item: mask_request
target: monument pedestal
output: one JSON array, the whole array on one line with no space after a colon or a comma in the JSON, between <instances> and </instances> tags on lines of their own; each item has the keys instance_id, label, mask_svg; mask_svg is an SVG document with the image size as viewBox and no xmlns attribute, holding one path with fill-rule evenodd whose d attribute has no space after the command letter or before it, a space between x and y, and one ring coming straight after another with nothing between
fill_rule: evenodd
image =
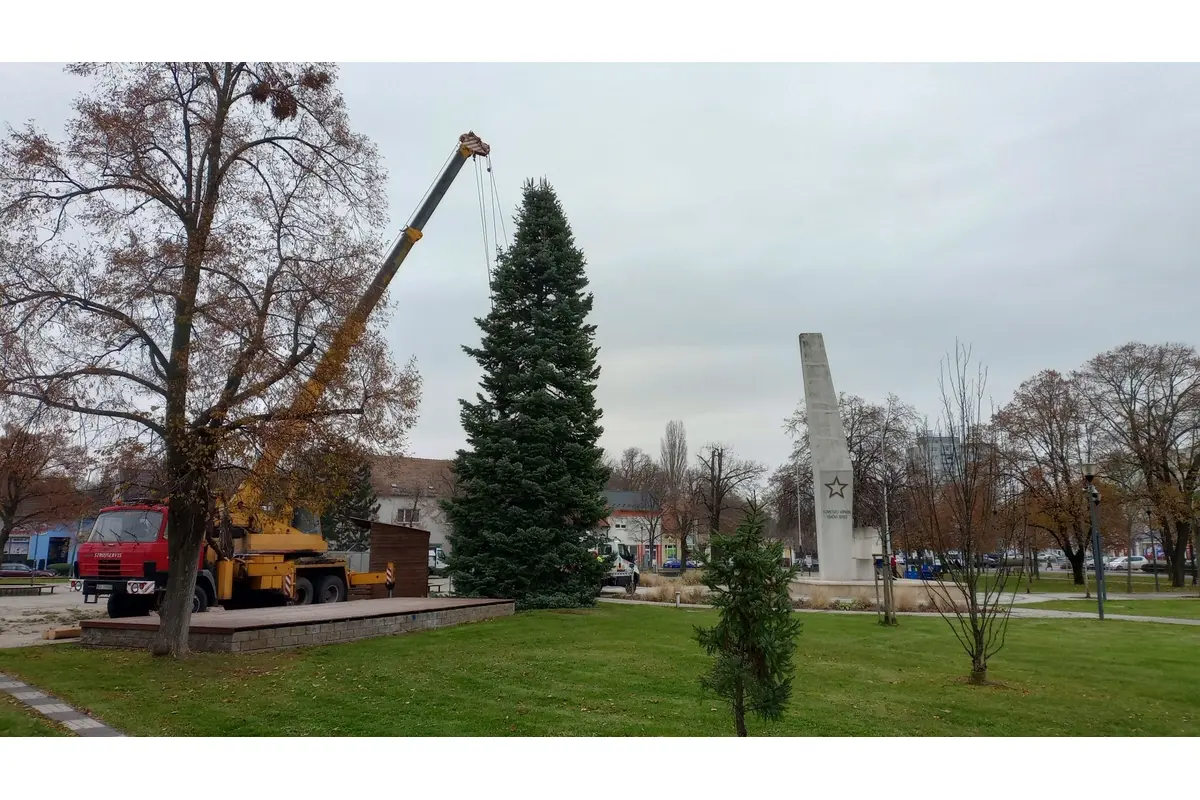
<instances>
[{"instance_id":1,"label":"monument pedestal","mask_svg":"<svg viewBox=\"0 0 1200 800\"><path fill-rule=\"evenodd\" d=\"M801 578L790 583L790 593L793 599L806 601L815 608L823 608L840 601L863 601L874 604L882 597L883 583L873 580L828 580ZM940 605L945 606L947 593L961 609L966 607L965 596L952 584L942 585L931 585L925 581L908 579L893 579L893 592L897 611L934 611L933 597L935 593Z\"/></svg>"}]
</instances>

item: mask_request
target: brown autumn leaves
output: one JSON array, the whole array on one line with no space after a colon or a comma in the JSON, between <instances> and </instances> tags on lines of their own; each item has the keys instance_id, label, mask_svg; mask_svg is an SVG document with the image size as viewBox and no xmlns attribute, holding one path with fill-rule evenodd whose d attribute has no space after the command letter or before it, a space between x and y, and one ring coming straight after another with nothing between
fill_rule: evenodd
<instances>
[{"instance_id":1,"label":"brown autumn leaves","mask_svg":"<svg viewBox=\"0 0 1200 800\"><path fill-rule=\"evenodd\" d=\"M0 392L65 411L91 416L103 444L136 440L167 458L170 494L198 475L213 483L236 484L254 464L329 342L374 273L383 246L385 177L373 144L351 131L332 66L319 64L175 63L75 65L70 70L92 82L77 101L61 142L29 125L13 132L0 149L0 266L3 276L0 304ZM415 418L420 382L414 366L396 366L382 335L386 315L379 313L306 424L305 447L343 451L347 445L398 448ZM308 494L337 488L324 481L306 481Z\"/></svg>"},{"instance_id":2,"label":"brown autumn leaves","mask_svg":"<svg viewBox=\"0 0 1200 800\"><path fill-rule=\"evenodd\" d=\"M1069 374L1045 369L1022 383L1008 403L995 411L987 407L986 372L971 376L962 363L944 369L942 420L936 427L921 420L914 409L891 395L882 405L844 394L839 402L855 467L855 515L860 524L882 527L885 487L892 538L904 551L933 546L938 533L972 527L972 549L981 554L1000 548L1064 550L1080 581L1090 534L1089 514L1082 490L1081 463L1092 462L1098 466L1097 484L1102 493L1101 528L1107 545L1123 550L1130 534L1152 527L1161 539L1174 584L1182 584L1189 540L1194 541L1193 519L1200 513L1200 359L1193 346L1178 343L1148 344L1133 342L1100 354ZM791 524L811 517L811 499L806 504L805 489L811 482L802 410L787 421L798 440L792 459L770 478L776 515ZM919 478L911 458L918 430L967 440L974 457L938 488Z\"/></svg>"}]
</instances>

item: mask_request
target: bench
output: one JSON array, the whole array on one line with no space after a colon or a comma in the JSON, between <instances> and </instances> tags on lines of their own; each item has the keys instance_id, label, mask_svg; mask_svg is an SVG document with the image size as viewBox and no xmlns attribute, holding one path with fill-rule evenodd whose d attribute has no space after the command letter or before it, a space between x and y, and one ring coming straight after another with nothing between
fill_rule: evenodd
<instances>
[{"instance_id":1,"label":"bench","mask_svg":"<svg viewBox=\"0 0 1200 800\"><path fill-rule=\"evenodd\" d=\"M0 584L0 597L7 596L39 596L48 592L52 595L58 584L32 584L22 585Z\"/></svg>"}]
</instances>

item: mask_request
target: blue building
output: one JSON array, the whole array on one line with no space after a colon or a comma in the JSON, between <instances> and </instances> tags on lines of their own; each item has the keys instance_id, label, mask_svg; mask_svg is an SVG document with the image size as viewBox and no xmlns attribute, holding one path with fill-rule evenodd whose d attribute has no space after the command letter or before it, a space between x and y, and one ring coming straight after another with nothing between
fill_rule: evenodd
<instances>
[{"instance_id":1,"label":"blue building","mask_svg":"<svg viewBox=\"0 0 1200 800\"><path fill-rule=\"evenodd\" d=\"M3 559L5 563L26 563L37 569L46 569L49 565L62 563L69 564L74 561L79 535L86 539L94 521L89 519L74 523L63 523L52 525L46 525L33 529L19 529L13 532L4 548Z\"/></svg>"}]
</instances>

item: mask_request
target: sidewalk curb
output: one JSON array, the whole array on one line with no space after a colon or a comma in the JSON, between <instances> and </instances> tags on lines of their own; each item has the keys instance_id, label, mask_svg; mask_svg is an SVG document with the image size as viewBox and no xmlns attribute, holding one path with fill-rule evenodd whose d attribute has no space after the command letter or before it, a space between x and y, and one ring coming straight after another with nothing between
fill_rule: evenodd
<instances>
[{"instance_id":1,"label":"sidewalk curb","mask_svg":"<svg viewBox=\"0 0 1200 800\"><path fill-rule=\"evenodd\" d=\"M25 706L39 712L45 717L61 724L77 736L92 737L122 737L122 734L99 720L77 710L58 699L19 680L0 673L0 689Z\"/></svg>"}]
</instances>

